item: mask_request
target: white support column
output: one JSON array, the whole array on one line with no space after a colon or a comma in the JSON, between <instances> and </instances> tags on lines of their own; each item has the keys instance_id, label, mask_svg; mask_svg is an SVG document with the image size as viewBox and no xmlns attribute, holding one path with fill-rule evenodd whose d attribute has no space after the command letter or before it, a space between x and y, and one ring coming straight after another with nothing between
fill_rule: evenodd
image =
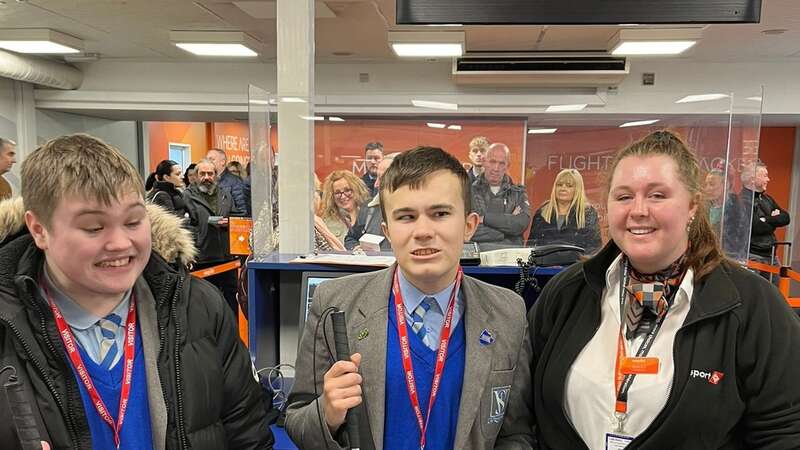
<instances>
[{"instance_id":1,"label":"white support column","mask_svg":"<svg viewBox=\"0 0 800 450\"><path fill-rule=\"evenodd\" d=\"M29 83L20 81L14 81L13 86L16 111L17 144L16 155L17 164L14 165L10 173L5 176L12 185L15 195L19 195L20 183L20 173L22 161L37 148L36 118L33 85Z\"/></svg>"},{"instance_id":2,"label":"white support column","mask_svg":"<svg viewBox=\"0 0 800 450\"><path fill-rule=\"evenodd\" d=\"M313 250L313 218L314 126L313 116L314 74L314 0L277 0L277 73L278 101L279 207L280 253L307 253ZM286 98L300 99L301 102L282 101Z\"/></svg>"}]
</instances>

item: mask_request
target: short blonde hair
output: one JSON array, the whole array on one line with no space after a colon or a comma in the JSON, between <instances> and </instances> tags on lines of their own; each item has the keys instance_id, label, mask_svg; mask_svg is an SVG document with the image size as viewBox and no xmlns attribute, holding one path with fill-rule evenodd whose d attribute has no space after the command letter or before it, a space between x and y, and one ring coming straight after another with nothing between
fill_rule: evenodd
<instances>
[{"instance_id":1,"label":"short blonde hair","mask_svg":"<svg viewBox=\"0 0 800 450\"><path fill-rule=\"evenodd\" d=\"M117 149L94 137L86 134L74 134L58 137L50 140L38 148L22 162L21 175L21 194L25 209L32 211L45 226L50 226L53 212L64 197L74 195L109 206L123 195L134 192L144 197L144 186L141 176L134 167Z\"/></svg>"},{"instance_id":2,"label":"short blonde hair","mask_svg":"<svg viewBox=\"0 0 800 450\"><path fill-rule=\"evenodd\" d=\"M470 142L468 147L469 149L476 148L482 148L485 150L487 150L490 144L489 140L484 136L477 136L472 138Z\"/></svg>"}]
</instances>

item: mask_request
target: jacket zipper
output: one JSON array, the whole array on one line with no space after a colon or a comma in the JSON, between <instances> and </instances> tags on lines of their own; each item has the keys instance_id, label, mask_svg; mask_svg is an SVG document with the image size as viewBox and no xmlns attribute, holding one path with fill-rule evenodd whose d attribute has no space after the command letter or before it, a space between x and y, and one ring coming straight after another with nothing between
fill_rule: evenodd
<instances>
[{"instance_id":1,"label":"jacket zipper","mask_svg":"<svg viewBox=\"0 0 800 450\"><path fill-rule=\"evenodd\" d=\"M0 317L12 331L22 345L25 352L28 357L32 362L34 366L49 390L60 410L66 413L65 421L73 448L79 448L76 438L76 433L72 419L72 415L68 413L63 400L58 393L53 382L38 359L34 356L29 344L24 338L16 325L4 317ZM53 345L49 342L49 338L44 337L51 349Z\"/></svg>"},{"instance_id":2,"label":"jacket zipper","mask_svg":"<svg viewBox=\"0 0 800 450\"><path fill-rule=\"evenodd\" d=\"M180 352L180 344L181 330L180 325L177 319L177 308L176 308L178 297L182 289L184 278L180 276L178 282L170 309L175 328L175 335L174 358L176 381L176 399L178 420L177 424L181 450L189 447L188 442L184 426L183 395Z\"/></svg>"},{"instance_id":3,"label":"jacket zipper","mask_svg":"<svg viewBox=\"0 0 800 450\"><path fill-rule=\"evenodd\" d=\"M629 445L638 444L641 439L648 438L652 434L652 430L656 429L664 419L663 417L666 412L668 407L673 399L674 388L677 381L677 374L673 374L672 382L670 384L666 401L664 406L644 432L635 438ZM676 354L678 339L683 330L701 321L722 315L738 307L742 303L737 303L726 308L712 315L698 318L688 323L683 324L676 332L675 338L673 342L673 347L672 352L674 361ZM677 364L675 368L677 369Z\"/></svg>"},{"instance_id":4,"label":"jacket zipper","mask_svg":"<svg viewBox=\"0 0 800 450\"><path fill-rule=\"evenodd\" d=\"M176 324L175 347L173 359L175 365L176 387L176 404L175 419L178 432L179 449L185 449L189 448L184 428L183 405L183 401L179 347L180 329L177 325L177 319L176 304L183 286L184 278L180 275L179 277L170 306L170 314L172 319ZM163 353L166 339L166 328L162 322L159 322L160 345L159 354ZM169 398L166 387L165 381L165 377L160 377L162 392L165 402ZM163 300L158 302L160 307L163 303Z\"/></svg>"}]
</instances>

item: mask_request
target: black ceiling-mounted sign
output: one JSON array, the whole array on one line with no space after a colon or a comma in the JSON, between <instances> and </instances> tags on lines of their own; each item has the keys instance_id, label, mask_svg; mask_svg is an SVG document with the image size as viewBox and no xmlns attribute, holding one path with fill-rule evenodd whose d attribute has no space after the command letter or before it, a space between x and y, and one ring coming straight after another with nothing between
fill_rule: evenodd
<instances>
[{"instance_id":1,"label":"black ceiling-mounted sign","mask_svg":"<svg viewBox=\"0 0 800 450\"><path fill-rule=\"evenodd\" d=\"M665 24L756 23L760 22L762 0L396 0L396 19L398 25L462 24L467 25L518 25Z\"/></svg>"}]
</instances>

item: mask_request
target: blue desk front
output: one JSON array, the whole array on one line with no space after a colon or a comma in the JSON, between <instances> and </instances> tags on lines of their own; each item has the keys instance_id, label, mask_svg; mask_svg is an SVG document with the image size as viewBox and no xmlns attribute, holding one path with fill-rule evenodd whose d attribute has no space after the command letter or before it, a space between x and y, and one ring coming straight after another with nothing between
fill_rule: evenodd
<instances>
[{"instance_id":1,"label":"blue desk front","mask_svg":"<svg viewBox=\"0 0 800 450\"><path fill-rule=\"evenodd\" d=\"M250 351L257 368L276 366L280 361L294 363L280 356L280 345L281 307L298 311L300 306L300 284L303 272L311 271L360 272L380 270L374 267L340 266L288 263L299 255L296 254L273 254L261 261L248 263L247 267L249 300L248 309L248 332ZM516 267L495 267L465 266L463 273L493 284L513 289L520 275L520 269ZM535 275L541 287L548 279L559 272L561 267L537 268ZM533 289L526 289L525 298L528 307L532 304L537 294ZM296 341L288 344L296 345Z\"/></svg>"}]
</instances>

